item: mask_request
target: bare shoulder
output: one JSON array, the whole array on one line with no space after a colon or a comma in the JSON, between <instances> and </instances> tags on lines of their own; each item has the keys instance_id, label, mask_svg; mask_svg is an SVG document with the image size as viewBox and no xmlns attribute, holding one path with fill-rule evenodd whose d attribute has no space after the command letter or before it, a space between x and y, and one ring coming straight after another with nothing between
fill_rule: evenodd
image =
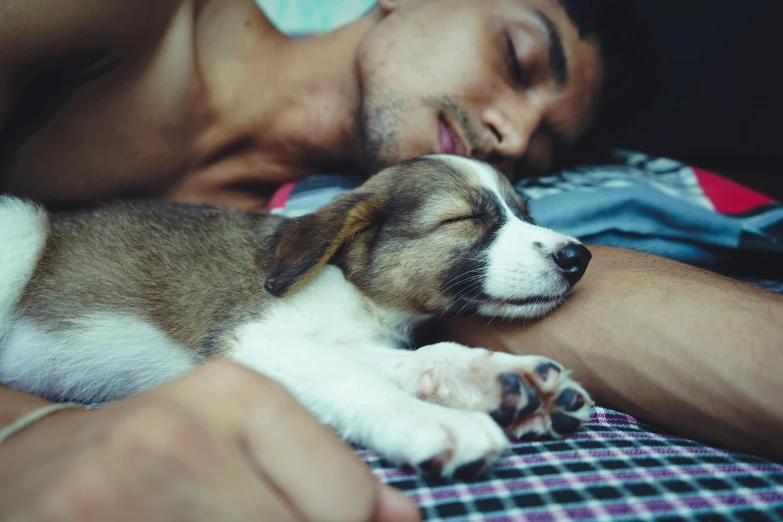
<instances>
[{"instance_id":1,"label":"bare shoulder","mask_svg":"<svg viewBox=\"0 0 783 522\"><path fill-rule=\"evenodd\" d=\"M54 3L42 0L5 0L0 7L0 66L19 69L44 68L54 63L62 63L71 59L91 57L100 52L132 47L141 41L165 30L167 23L182 4L191 0L143 0L132 2L121 0L64 0Z\"/></svg>"},{"instance_id":2,"label":"bare shoulder","mask_svg":"<svg viewBox=\"0 0 783 522\"><path fill-rule=\"evenodd\" d=\"M78 67L115 56L119 57L134 52L154 43L163 33L180 6L193 0L140 0L131 2L124 0L62 0L55 3L43 0L4 0L0 6L0 79L0 122L13 103L17 88L31 78L54 68Z\"/></svg>"}]
</instances>

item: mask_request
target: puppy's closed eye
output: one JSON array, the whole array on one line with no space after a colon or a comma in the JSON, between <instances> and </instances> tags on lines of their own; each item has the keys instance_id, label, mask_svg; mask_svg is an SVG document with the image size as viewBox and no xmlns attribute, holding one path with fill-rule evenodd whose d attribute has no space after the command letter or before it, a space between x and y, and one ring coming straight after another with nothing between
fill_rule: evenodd
<instances>
[{"instance_id":1,"label":"puppy's closed eye","mask_svg":"<svg viewBox=\"0 0 783 522\"><path fill-rule=\"evenodd\" d=\"M465 215L445 219L440 222L440 226L463 222L472 222L476 224L486 224L486 216L483 214L473 214L469 215Z\"/></svg>"}]
</instances>

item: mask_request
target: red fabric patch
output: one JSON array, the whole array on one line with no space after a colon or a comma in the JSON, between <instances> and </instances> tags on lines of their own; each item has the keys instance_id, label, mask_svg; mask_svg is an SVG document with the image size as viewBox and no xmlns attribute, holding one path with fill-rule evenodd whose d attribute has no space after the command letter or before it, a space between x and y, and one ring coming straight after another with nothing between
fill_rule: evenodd
<instances>
[{"instance_id":1,"label":"red fabric patch","mask_svg":"<svg viewBox=\"0 0 783 522\"><path fill-rule=\"evenodd\" d=\"M776 202L767 196L709 171L692 168L703 191L718 212L726 214L734 214L746 212L763 205Z\"/></svg>"},{"instance_id":2,"label":"red fabric patch","mask_svg":"<svg viewBox=\"0 0 783 522\"><path fill-rule=\"evenodd\" d=\"M296 185L295 183L291 182L292 183L287 183L279 187L275 192L270 200L267 208L267 212L270 212L274 210L284 208L287 200Z\"/></svg>"}]
</instances>

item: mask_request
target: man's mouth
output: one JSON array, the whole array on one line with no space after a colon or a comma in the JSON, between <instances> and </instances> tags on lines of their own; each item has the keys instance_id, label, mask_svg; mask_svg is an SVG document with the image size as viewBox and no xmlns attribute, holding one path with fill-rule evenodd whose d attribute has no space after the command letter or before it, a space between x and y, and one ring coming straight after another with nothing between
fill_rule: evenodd
<instances>
[{"instance_id":1,"label":"man's mouth","mask_svg":"<svg viewBox=\"0 0 783 522\"><path fill-rule=\"evenodd\" d=\"M459 135L444 117L441 115L438 119L438 133L440 152L442 154L463 156L468 157L469 153L463 141Z\"/></svg>"}]
</instances>

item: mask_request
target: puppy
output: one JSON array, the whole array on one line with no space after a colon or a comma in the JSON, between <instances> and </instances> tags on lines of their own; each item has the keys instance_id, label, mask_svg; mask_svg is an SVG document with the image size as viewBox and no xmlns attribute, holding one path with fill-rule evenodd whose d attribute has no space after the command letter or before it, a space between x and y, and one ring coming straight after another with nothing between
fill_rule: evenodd
<instances>
[{"instance_id":1,"label":"puppy","mask_svg":"<svg viewBox=\"0 0 783 522\"><path fill-rule=\"evenodd\" d=\"M5 196L0 202L0 382L50 399L96 403L123 398L184 374L203 361L219 357L234 360L282 383L317 417L346 439L374 449L392 462L436 470L444 475L479 473L508 449L508 436L571 434L589 417L590 397L559 364L540 356L515 356L443 342L410 351L411 330L429 318L474 315L515 319L540 317L563 303L587 267L591 254L579 241L533 225L525 205L502 176L485 164L448 155L411 160L383 171L315 213L294 219L207 207L152 203L118 203L79 213L52 215L32 204Z\"/></svg>"}]
</instances>

